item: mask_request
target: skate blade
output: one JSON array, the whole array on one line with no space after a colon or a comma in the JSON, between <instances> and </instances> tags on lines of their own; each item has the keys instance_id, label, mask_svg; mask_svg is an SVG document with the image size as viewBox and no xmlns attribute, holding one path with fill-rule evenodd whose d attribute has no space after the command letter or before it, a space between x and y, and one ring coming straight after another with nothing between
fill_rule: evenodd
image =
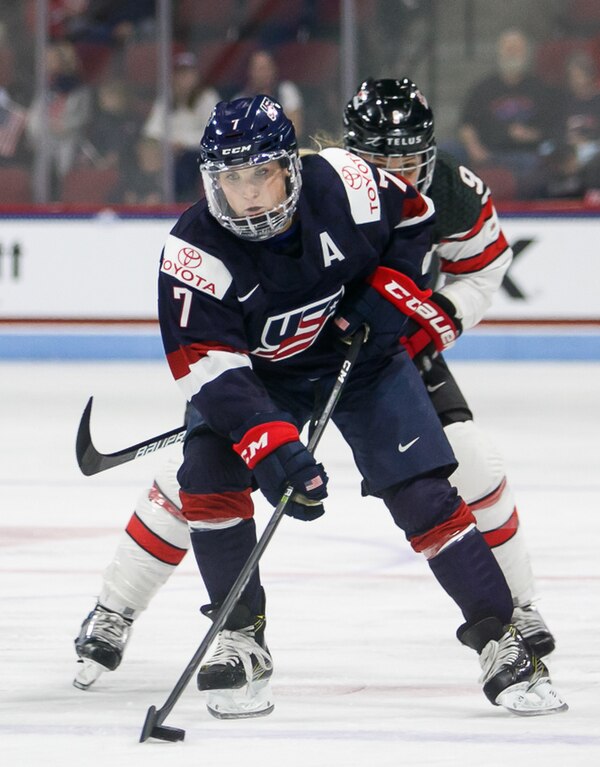
<instances>
[{"instance_id":1,"label":"skate blade","mask_svg":"<svg viewBox=\"0 0 600 767\"><path fill-rule=\"evenodd\" d=\"M91 659L78 659L78 665L77 672L73 681L73 686L79 689L84 690L88 689L107 669Z\"/></svg>"},{"instance_id":2,"label":"skate blade","mask_svg":"<svg viewBox=\"0 0 600 767\"><path fill-rule=\"evenodd\" d=\"M555 714L568 711L568 704L562 700L548 679L542 679L527 688L524 684L515 685L499 694L496 700L497 704L520 716L535 716Z\"/></svg>"},{"instance_id":3,"label":"skate blade","mask_svg":"<svg viewBox=\"0 0 600 767\"><path fill-rule=\"evenodd\" d=\"M265 716L271 713L274 708L273 698L269 680L263 680L250 683L239 689L209 691L207 699L207 709L212 716L219 719L235 719Z\"/></svg>"}]
</instances>

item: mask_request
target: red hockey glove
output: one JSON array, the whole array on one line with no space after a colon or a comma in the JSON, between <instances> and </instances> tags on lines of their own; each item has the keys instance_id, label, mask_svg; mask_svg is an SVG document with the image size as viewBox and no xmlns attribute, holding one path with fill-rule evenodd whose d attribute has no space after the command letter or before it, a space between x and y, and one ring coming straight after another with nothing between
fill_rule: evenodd
<instances>
[{"instance_id":1,"label":"red hockey glove","mask_svg":"<svg viewBox=\"0 0 600 767\"><path fill-rule=\"evenodd\" d=\"M322 465L317 463L300 439L297 428L287 421L272 421L251 427L233 447L253 472L258 486L269 502L274 506L278 504L287 486L291 485L295 491L286 505L285 514L306 521L311 521L321 516L325 512L322 502L327 496L327 487L328 477Z\"/></svg>"},{"instance_id":2,"label":"red hockey glove","mask_svg":"<svg viewBox=\"0 0 600 767\"><path fill-rule=\"evenodd\" d=\"M439 353L453 344L462 331L462 325L456 314L456 309L450 300L440 293L433 293L429 290L421 290L408 276L386 267L379 267L368 280L375 290L384 296L401 312L411 318L411 332L404 334L400 339L419 368L422 372L431 368L431 361Z\"/></svg>"},{"instance_id":3,"label":"red hockey glove","mask_svg":"<svg viewBox=\"0 0 600 767\"><path fill-rule=\"evenodd\" d=\"M433 293L430 298L422 302L419 310L413 314L406 332L400 340L406 349L421 373L431 370L433 360L438 354L452 345L462 332L462 325L456 314L456 309L450 300L440 293Z\"/></svg>"},{"instance_id":4,"label":"red hockey glove","mask_svg":"<svg viewBox=\"0 0 600 767\"><path fill-rule=\"evenodd\" d=\"M384 282L397 277L404 277L398 271L384 267L378 267L358 294L350 295L343 299L334 319L334 326L342 341L347 342L361 326L367 325L365 354L386 352L397 348L398 338L403 331L407 322L406 313L396 305L390 296L377 288L376 282L381 278Z\"/></svg>"}]
</instances>

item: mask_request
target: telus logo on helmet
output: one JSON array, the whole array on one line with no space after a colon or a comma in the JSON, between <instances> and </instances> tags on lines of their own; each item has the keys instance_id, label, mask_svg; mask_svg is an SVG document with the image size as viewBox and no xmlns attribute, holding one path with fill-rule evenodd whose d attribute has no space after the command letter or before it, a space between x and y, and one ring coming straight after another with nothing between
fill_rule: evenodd
<instances>
[{"instance_id":1,"label":"telus logo on helmet","mask_svg":"<svg viewBox=\"0 0 600 767\"><path fill-rule=\"evenodd\" d=\"M423 136L411 136L409 137L387 137L386 140L387 145L392 146L411 146L418 145L423 143Z\"/></svg>"}]
</instances>

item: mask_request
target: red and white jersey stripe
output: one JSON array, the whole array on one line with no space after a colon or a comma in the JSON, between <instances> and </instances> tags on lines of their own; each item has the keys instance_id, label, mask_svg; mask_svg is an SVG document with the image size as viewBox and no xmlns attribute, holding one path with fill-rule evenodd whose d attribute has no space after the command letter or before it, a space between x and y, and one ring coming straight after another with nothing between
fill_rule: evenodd
<instances>
[{"instance_id":1,"label":"red and white jersey stripe","mask_svg":"<svg viewBox=\"0 0 600 767\"><path fill-rule=\"evenodd\" d=\"M443 155L438 160L430 193L434 200L438 217L443 219L442 234L436 242L435 253L440 263L440 271L443 286L439 289L456 307L464 329L472 327L479 322L491 304L494 293L499 289L513 258L512 250L503 233L489 188L472 171L449 160L448 156ZM465 229L465 211L469 211L469 226Z\"/></svg>"}]
</instances>

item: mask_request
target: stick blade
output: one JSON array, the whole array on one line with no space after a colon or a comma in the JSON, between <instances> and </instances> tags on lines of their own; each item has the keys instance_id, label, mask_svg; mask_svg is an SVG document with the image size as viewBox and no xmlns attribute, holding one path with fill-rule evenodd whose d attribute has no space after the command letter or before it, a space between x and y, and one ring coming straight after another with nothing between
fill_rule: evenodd
<instances>
[{"instance_id":1,"label":"stick blade","mask_svg":"<svg viewBox=\"0 0 600 767\"><path fill-rule=\"evenodd\" d=\"M82 473L86 476L90 476L98 472L99 468L98 460L99 456L92 443L90 428L90 423L93 400L93 396L90 397L82 414L77 433L76 440L76 455L78 465Z\"/></svg>"},{"instance_id":2,"label":"stick blade","mask_svg":"<svg viewBox=\"0 0 600 767\"><path fill-rule=\"evenodd\" d=\"M148 710L147 714L140 737L140 742L144 742L150 738L153 738L169 742L174 742L183 741L185 736L185 730L177 728L166 726L159 724L159 716L155 706L151 706Z\"/></svg>"},{"instance_id":3,"label":"stick blade","mask_svg":"<svg viewBox=\"0 0 600 767\"><path fill-rule=\"evenodd\" d=\"M103 453L97 450L92 441L90 425L93 397L90 397L81 417L76 438L76 456L78 465L82 473L86 476L90 476L126 463L144 455L151 453L174 444L183 442L187 432L185 425L112 453Z\"/></svg>"}]
</instances>

